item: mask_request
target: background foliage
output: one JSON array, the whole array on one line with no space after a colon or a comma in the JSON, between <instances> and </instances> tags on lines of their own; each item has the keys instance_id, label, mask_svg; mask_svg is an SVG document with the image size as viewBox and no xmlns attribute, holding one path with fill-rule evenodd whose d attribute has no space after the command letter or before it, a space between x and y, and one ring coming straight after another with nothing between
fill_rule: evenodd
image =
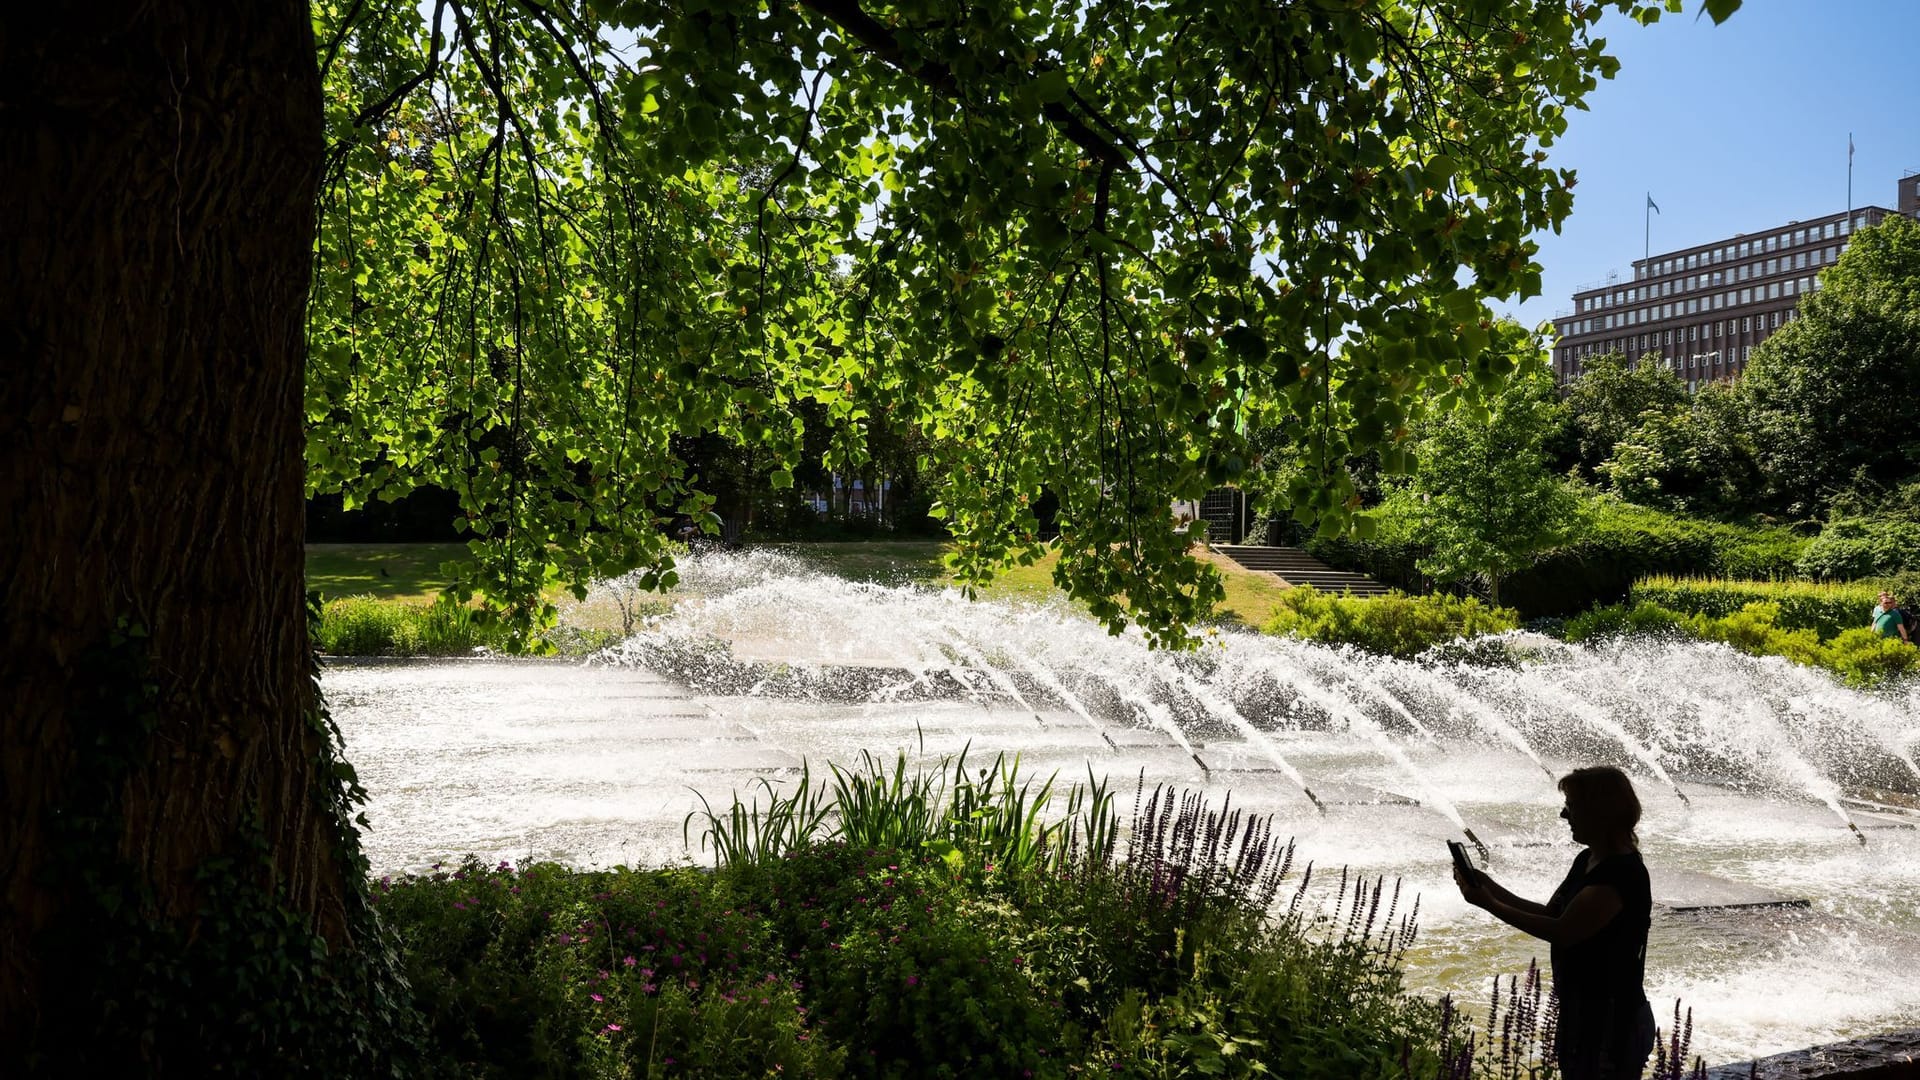
<instances>
[{"instance_id":1,"label":"background foliage","mask_svg":"<svg viewBox=\"0 0 1920 1080\"><path fill-rule=\"evenodd\" d=\"M474 561L455 586L491 597L521 634L551 615L540 590L648 566L661 586L674 580L660 525L687 516L717 530L745 513L723 461L784 488L808 467L864 462L880 430L918 439L935 510L956 538L962 573L1039 555L1041 494L1058 500L1059 580L1110 623L1135 615L1160 633L1210 609L1219 584L1184 551L1163 508L1247 472L1250 429L1288 424L1299 469L1283 490L1288 504L1333 528L1359 508L1346 461L1377 450L1387 471L1404 468L1408 422L1493 389L1513 364L1491 339L1484 299L1538 290L1528 235L1566 217L1572 182L1545 154L1585 94L1616 68L1595 29L1606 10L1657 19L1658 3L1298 6L1003 4L789 4L657 0L549 5L470 3L316 5L331 145L309 334L310 489L358 503L432 485L455 493Z\"/></svg>"}]
</instances>

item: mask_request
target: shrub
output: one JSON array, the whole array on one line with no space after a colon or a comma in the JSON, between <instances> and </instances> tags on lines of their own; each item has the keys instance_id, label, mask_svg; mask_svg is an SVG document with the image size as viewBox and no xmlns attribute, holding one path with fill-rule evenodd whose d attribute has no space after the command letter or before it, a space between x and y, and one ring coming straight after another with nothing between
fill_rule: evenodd
<instances>
[{"instance_id":1,"label":"shrub","mask_svg":"<svg viewBox=\"0 0 1920 1080\"><path fill-rule=\"evenodd\" d=\"M1682 634L1702 640L1718 641L1753 656L1778 656L1800 664L1825 668L1855 685L1870 685L1911 671L1920 664L1920 650L1897 639L1882 638L1870 629L1856 626L1838 631L1831 639L1825 639L1812 627L1790 628L1782 625L1782 603L1756 599L1723 616L1710 611L1678 612L1644 598L1631 606L1619 605L1595 609L1567 621L1565 637L1575 642L1630 635L1653 634ZM1675 589L1673 595L1701 601L1697 606L1709 608L1722 604L1732 591ZM1818 588L1800 583L1800 589Z\"/></svg>"},{"instance_id":2,"label":"shrub","mask_svg":"<svg viewBox=\"0 0 1920 1080\"><path fill-rule=\"evenodd\" d=\"M381 915L400 931L405 969L429 1024L433 1060L440 1075L496 1077L651 1074L653 1065L680 1064L716 1075L837 1076L841 1070L841 1052L807 1037L813 1029L786 973L785 958L757 913L733 904L727 882L692 870L578 872L550 864L486 867L471 859L455 870L380 882L374 890Z\"/></svg>"},{"instance_id":3,"label":"shrub","mask_svg":"<svg viewBox=\"0 0 1920 1080\"><path fill-rule=\"evenodd\" d=\"M1696 615L1689 623L1696 634L1704 639L1720 641L1750 655L1761 656L1780 656L1809 666L1831 666L1816 633L1809 629L1786 629L1777 625L1780 609L1779 604L1761 601L1745 605L1739 611L1717 620Z\"/></svg>"},{"instance_id":4,"label":"shrub","mask_svg":"<svg viewBox=\"0 0 1920 1080\"><path fill-rule=\"evenodd\" d=\"M479 647L504 649L509 635L502 625L485 621L475 610L444 599L427 605L357 596L325 601L316 644L323 651L337 655L464 655Z\"/></svg>"},{"instance_id":5,"label":"shrub","mask_svg":"<svg viewBox=\"0 0 1920 1080\"><path fill-rule=\"evenodd\" d=\"M1478 600L1442 594L1414 597L1397 592L1381 597L1364 598L1320 592L1308 585L1286 590L1279 599L1274 615L1263 629L1270 634L1293 636L1326 643L1349 644L1373 652L1408 659L1438 644L1516 629L1519 624L1518 614L1507 608L1489 607Z\"/></svg>"},{"instance_id":6,"label":"shrub","mask_svg":"<svg viewBox=\"0 0 1920 1080\"><path fill-rule=\"evenodd\" d=\"M1838 519L1828 523L1796 563L1796 569L1803 576L1825 581L1880 577L1920 570L1920 550L1916 550L1916 540L1920 538L1920 525L1906 518L1875 517Z\"/></svg>"},{"instance_id":7,"label":"shrub","mask_svg":"<svg viewBox=\"0 0 1920 1080\"><path fill-rule=\"evenodd\" d=\"M1828 666L1854 684L1865 685L1910 672L1920 663L1920 650L1895 638L1884 638L1868 628L1857 627L1840 633L1828 646Z\"/></svg>"},{"instance_id":8,"label":"shrub","mask_svg":"<svg viewBox=\"0 0 1920 1080\"><path fill-rule=\"evenodd\" d=\"M1846 630L1865 626L1879 590L1871 583L1839 584L1787 581L1753 581L1655 576L1636 582L1630 592L1630 603L1646 602L1681 614L1724 618L1755 602L1773 604L1777 610L1777 625L1792 630L1811 630L1822 640L1835 638Z\"/></svg>"},{"instance_id":9,"label":"shrub","mask_svg":"<svg viewBox=\"0 0 1920 1080\"><path fill-rule=\"evenodd\" d=\"M1687 631L1687 616L1650 602L1643 601L1632 605L1611 605L1595 608L1567 619L1561 631L1566 640L1577 643L1629 635L1681 634Z\"/></svg>"},{"instance_id":10,"label":"shrub","mask_svg":"<svg viewBox=\"0 0 1920 1080\"><path fill-rule=\"evenodd\" d=\"M1539 554L1531 566L1502 580L1501 598L1526 618L1573 614L1599 604L1621 603L1636 580L1654 574L1760 578L1791 578L1810 541L1782 526L1732 524L1633 505L1609 496L1588 493L1583 529L1572 542ZM1383 528L1376 540L1315 540L1307 549L1332 566L1364 572L1378 580L1417 592L1432 589L1433 583L1418 572L1415 564L1424 553L1407 530Z\"/></svg>"},{"instance_id":11,"label":"shrub","mask_svg":"<svg viewBox=\"0 0 1920 1080\"><path fill-rule=\"evenodd\" d=\"M1308 902L1309 869L1288 902L1276 907L1276 892L1293 867L1291 845L1274 841L1269 820L1209 806L1197 795L1158 790L1137 797L1126 859L1101 846L1004 865L984 861L990 852L1012 850L988 828L927 829L928 840L903 848L806 841L774 857L725 862L715 871L572 871L556 866L465 865L378 883L374 895L383 919L398 932L404 967L428 1022L430 1072L450 1076L853 1076L857 1077L1275 1075L1308 1079L1431 1077L1440 1074L1438 1008L1402 990L1399 962L1415 931L1385 882L1340 877L1335 904ZM927 793L949 783L945 763L938 777L909 776L867 794L898 808L862 810L873 820L913 820ZM1011 800L974 804L982 819L1011 818ZM1116 821L1110 802L1097 801L1086 811L1110 834ZM938 849L954 843L960 870ZM728 823L754 812L713 814Z\"/></svg>"},{"instance_id":12,"label":"shrub","mask_svg":"<svg viewBox=\"0 0 1920 1080\"><path fill-rule=\"evenodd\" d=\"M338 656L466 656L481 648L504 653L512 648L511 635L505 624L488 620L479 610L442 599L426 605L357 595L324 601L314 643L321 651ZM579 656L616 643L620 636L614 631L558 627L532 651L557 651Z\"/></svg>"}]
</instances>

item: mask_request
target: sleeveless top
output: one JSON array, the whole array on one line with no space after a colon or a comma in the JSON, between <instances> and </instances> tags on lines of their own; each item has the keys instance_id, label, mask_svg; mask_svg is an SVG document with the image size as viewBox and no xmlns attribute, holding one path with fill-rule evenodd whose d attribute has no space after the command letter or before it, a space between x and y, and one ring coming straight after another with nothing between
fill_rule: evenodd
<instances>
[{"instance_id":1,"label":"sleeveless top","mask_svg":"<svg viewBox=\"0 0 1920 1080\"><path fill-rule=\"evenodd\" d=\"M1588 871L1587 854L1583 849L1545 907L1556 917L1563 913L1575 895L1590 885L1612 886L1622 901L1621 910L1599 931L1580 943L1551 945L1551 969L1562 1002L1614 1001L1625 1005L1644 1001L1644 963L1652 905L1648 872L1638 851L1608 856Z\"/></svg>"}]
</instances>

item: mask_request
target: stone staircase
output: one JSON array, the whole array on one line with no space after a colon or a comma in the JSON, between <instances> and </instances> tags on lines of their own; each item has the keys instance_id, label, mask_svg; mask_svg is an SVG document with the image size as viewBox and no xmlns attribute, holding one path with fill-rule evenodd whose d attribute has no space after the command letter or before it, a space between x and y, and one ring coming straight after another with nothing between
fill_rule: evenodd
<instances>
[{"instance_id":1,"label":"stone staircase","mask_svg":"<svg viewBox=\"0 0 1920 1080\"><path fill-rule=\"evenodd\" d=\"M1349 592L1357 596L1372 596L1383 595L1390 591L1388 587L1361 574L1333 569L1298 548L1248 545L1216 544L1210 549L1249 571L1274 573L1287 586L1310 585L1324 592Z\"/></svg>"}]
</instances>

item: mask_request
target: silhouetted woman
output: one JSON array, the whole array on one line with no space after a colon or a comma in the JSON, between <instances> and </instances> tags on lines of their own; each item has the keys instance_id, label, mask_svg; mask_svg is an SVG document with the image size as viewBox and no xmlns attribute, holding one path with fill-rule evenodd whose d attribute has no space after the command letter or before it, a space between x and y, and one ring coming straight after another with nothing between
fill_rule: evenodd
<instances>
[{"instance_id":1,"label":"silhouetted woman","mask_svg":"<svg viewBox=\"0 0 1920 1080\"><path fill-rule=\"evenodd\" d=\"M1545 905L1516 896L1482 873L1472 882L1456 869L1455 877L1464 898L1515 928L1550 943L1552 972L1560 1006L1556 1051L1564 1080L1621 1080L1640 1077L1654 1040L1654 1022L1643 988L1644 962L1651 911L1650 884L1634 833L1642 811L1628 777L1616 767L1600 766L1577 769L1558 782L1566 802L1560 816L1569 823L1573 840L1586 846Z\"/></svg>"}]
</instances>

